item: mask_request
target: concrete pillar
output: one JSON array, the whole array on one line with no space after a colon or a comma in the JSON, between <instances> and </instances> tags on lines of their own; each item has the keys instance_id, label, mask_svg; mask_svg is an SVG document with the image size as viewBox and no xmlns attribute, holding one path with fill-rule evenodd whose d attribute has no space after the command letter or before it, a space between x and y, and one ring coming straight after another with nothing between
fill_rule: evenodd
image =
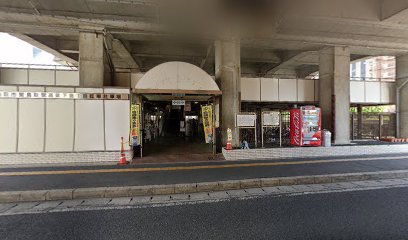
<instances>
[{"instance_id":1,"label":"concrete pillar","mask_svg":"<svg viewBox=\"0 0 408 240\"><path fill-rule=\"evenodd\" d=\"M319 73L320 77L319 84L319 103L322 110L322 114L323 128L332 131L335 144L346 144L350 143L350 51L348 47L329 47L320 51L319 56Z\"/></svg>"},{"instance_id":2,"label":"concrete pillar","mask_svg":"<svg viewBox=\"0 0 408 240\"><path fill-rule=\"evenodd\" d=\"M240 85L241 87L240 48L240 42L236 39L224 39L215 42L215 72L216 80L222 92L220 111L222 141L222 145L225 146L227 141L227 130L229 127L232 131L233 139L232 143L234 147L238 147L240 142L239 137L239 133L235 126L235 120L236 114L240 112L241 95Z\"/></svg>"},{"instance_id":3,"label":"concrete pillar","mask_svg":"<svg viewBox=\"0 0 408 240\"><path fill-rule=\"evenodd\" d=\"M106 50L105 51L104 35L100 33L90 32L80 32L79 37L79 60L80 82L80 87L102 87L107 85L111 85L111 73L108 61L108 56ZM109 45L109 41L106 41L107 45Z\"/></svg>"},{"instance_id":4,"label":"concrete pillar","mask_svg":"<svg viewBox=\"0 0 408 240\"><path fill-rule=\"evenodd\" d=\"M408 138L408 54L403 56L398 56L396 59L396 65L397 87L396 99L397 107L397 137L404 138Z\"/></svg>"}]
</instances>

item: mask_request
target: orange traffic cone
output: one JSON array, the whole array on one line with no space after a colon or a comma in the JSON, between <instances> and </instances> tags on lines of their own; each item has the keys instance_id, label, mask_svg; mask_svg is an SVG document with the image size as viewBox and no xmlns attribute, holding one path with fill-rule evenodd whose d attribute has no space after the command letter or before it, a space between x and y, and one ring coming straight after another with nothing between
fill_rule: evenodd
<instances>
[{"instance_id":1,"label":"orange traffic cone","mask_svg":"<svg viewBox=\"0 0 408 240\"><path fill-rule=\"evenodd\" d=\"M226 150L232 150L232 145L230 141L227 142Z\"/></svg>"},{"instance_id":2,"label":"orange traffic cone","mask_svg":"<svg viewBox=\"0 0 408 240\"><path fill-rule=\"evenodd\" d=\"M120 161L118 165L125 165L129 164L129 163L126 158L126 156L124 150L124 141L122 136L121 138L121 156Z\"/></svg>"}]
</instances>

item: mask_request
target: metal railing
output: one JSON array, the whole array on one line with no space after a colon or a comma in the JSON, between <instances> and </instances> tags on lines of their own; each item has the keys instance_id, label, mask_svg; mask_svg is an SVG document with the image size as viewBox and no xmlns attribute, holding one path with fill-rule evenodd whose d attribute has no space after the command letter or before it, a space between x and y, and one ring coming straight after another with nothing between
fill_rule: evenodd
<instances>
[{"instance_id":1,"label":"metal railing","mask_svg":"<svg viewBox=\"0 0 408 240\"><path fill-rule=\"evenodd\" d=\"M67 70L76 71L78 70L78 66L70 65L63 65L51 64L47 64L23 63L11 63L8 62L4 63L0 63L0 68L22 69L27 69L46 70Z\"/></svg>"}]
</instances>

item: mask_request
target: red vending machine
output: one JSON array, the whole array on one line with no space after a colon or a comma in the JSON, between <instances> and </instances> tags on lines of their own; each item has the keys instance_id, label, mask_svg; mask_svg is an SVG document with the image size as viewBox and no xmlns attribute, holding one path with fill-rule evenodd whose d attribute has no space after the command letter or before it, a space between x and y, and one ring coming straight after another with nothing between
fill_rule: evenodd
<instances>
[{"instance_id":1,"label":"red vending machine","mask_svg":"<svg viewBox=\"0 0 408 240\"><path fill-rule=\"evenodd\" d=\"M313 106L306 106L299 109L291 109L290 121L291 129L290 127L291 146L321 146L321 109Z\"/></svg>"}]
</instances>

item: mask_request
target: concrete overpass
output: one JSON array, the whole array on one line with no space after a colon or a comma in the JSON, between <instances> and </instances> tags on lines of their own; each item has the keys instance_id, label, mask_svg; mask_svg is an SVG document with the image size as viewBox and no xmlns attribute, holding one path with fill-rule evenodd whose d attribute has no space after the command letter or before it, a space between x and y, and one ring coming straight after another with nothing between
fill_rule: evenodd
<instances>
[{"instance_id":1,"label":"concrete overpass","mask_svg":"<svg viewBox=\"0 0 408 240\"><path fill-rule=\"evenodd\" d=\"M408 2L399 0L355 0L329 1L325 0L263 1L212 0L200 1L182 0L176 1L154 0L79 0L65 1L43 0L23 0L19 1L0 1L0 31L10 33L53 54L62 61L79 66L81 87L99 87L115 85L114 72L146 72L161 63L172 61L188 62L200 67L215 77L223 93L224 108L222 123L222 129L234 124L235 113L239 112L240 74L256 77L274 76L303 78L316 71L320 71L319 105L323 108L324 127L335 131L335 143L347 143L349 139L349 107L350 103L349 86L350 61L370 56L388 55L397 57L397 93L399 132L401 137L408 137L408 89L405 85L408 75Z\"/></svg>"}]
</instances>

